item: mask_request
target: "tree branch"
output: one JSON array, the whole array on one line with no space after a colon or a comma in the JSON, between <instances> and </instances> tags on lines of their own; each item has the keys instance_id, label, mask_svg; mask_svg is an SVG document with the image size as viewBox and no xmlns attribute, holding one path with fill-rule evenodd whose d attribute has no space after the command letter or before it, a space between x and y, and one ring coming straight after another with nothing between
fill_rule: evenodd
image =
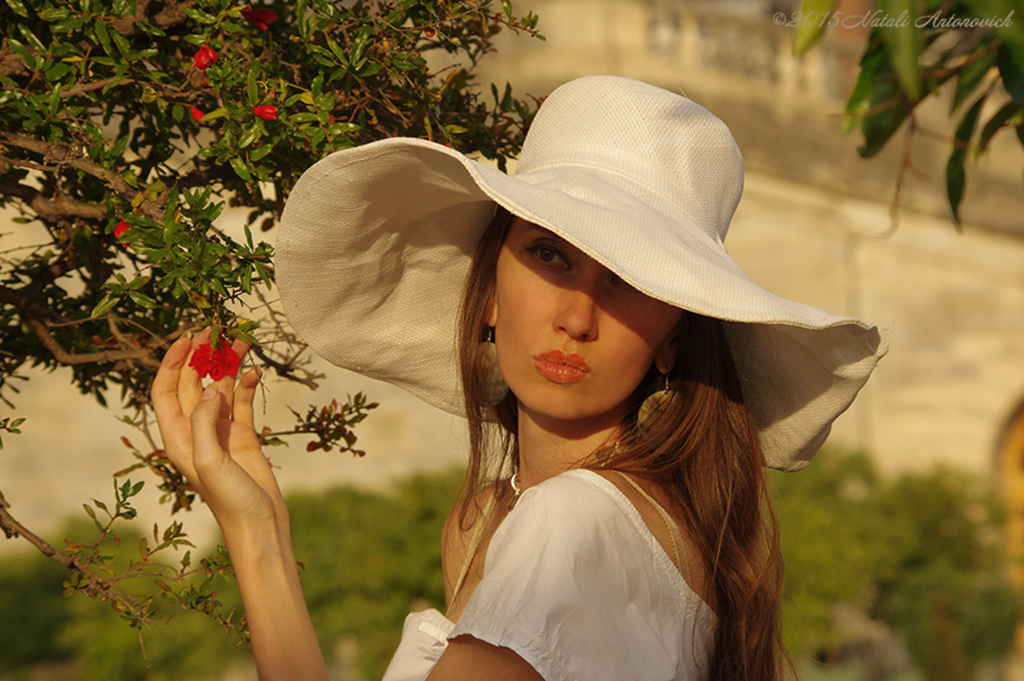
<instances>
[{"instance_id":1,"label":"tree branch","mask_svg":"<svg viewBox=\"0 0 1024 681\"><path fill-rule=\"evenodd\" d=\"M30 328L58 362L68 365L91 363L106 363L127 360L136 361L153 368L159 368L159 362L154 358L152 349L108 350L82 354L68 352L54 339L47 326L41 319L45 318L61 322L67 322L55 312L47 308L28 296L16 290L0 286L0 303L12 304L18 311L25 324Z\"/></svg>"},{"instance_id":2,"label":"tree branch","mask_svg":"<svg viewBox=\"0 0 1024 681\"><path fill-rule=\"evenodd\" d=\"M58 343L49 332L45 324L37 319L23 315L23 319L57 361L63 364L72 365L90 363L104 363L122 360L133 360L154 368L159 368L160 364L152 355L151 351L145 349L129 350L109 350L83 354L69 353Z\"/></svg>"},{"instance_id":3,"label":"tree branch","mask_svg":"<svg viewBox=\"0 0 1024 681\"><path fill-rule=\"evenodd\" d=\"M80 146L61 143L48 143L13 133L0 131L0 141L13 146L37 153L60 164L68 165L108 183L119 193L130 199L134 198L138 192L134 189L116 172L86 159ZM143 201L139 206L143 213L157 222L163 220L162 207L152 201Z\"/></svg>"},{"instance_id":4,"label":"tree branch","mask_svg":"<svg viewBox=\"0 0 1024 681\"><path fill-rule=\"evenodd\" d=\"M14 52L9 46L5 40L0 48L0 75L9 76L25 76L30 74L21 56Z\"/></svg>"},{"instance_id":5,"label":"tree branch","mask_svg":"<svg viewBox=\"0 0 1024 681\"><path fill-rule=\"evenodd\" d=\"M13 305L24 316L29 316L39 319L49 319L58 322L64 322L68 321L56 312L44 306L32 297L20 291L4 286L0 286L0 303Z\"/></svg>"},{"instance_id":6,"label":"tree branch","mask_svg":"<svg viewBox=\"0 0 1024 681\"><path fill-rule=\"evenodd\" d=\"M132 78L124 78L118 81L117 78L111 77L95 81L78 84L66 91L60 93L60 98L68 98L88 92L104 88L109 84L116 81L120 84L125 85L135 82Z\"/></svg>"},{"instance_id":7,"label":"tree branch","mask_svg":"<svg viewBox=\"0 0 1024 681\"><path fill-rule=\"evenodd\" d=\"M85 578L86 583L77 588L92 597L101 597L110 590L99 577L82 565L78 557L58 551L47 542L26 528L12 516L7 510L10 506L0 490L0 528L8 539L23 538L35 547L45 556L63 565L69 572L76 573Z\"/></svg>"},{"instance_id":8,"label":"tree branch","mask_svg":"<svg viewBox=\"0 0 1024 681\"><path fill-rule=\"evenodd\" d=\"M38 190L20 183L0 183L0 194L18 197L34 211L37 215L45 220L57 220L64 217L72 216L90 219L102 219L107 217L107 208L102 205L82 202L64 194L59 195L50 199L45 198ZM3 162L9 159L0 158Z\"/></svg>"}]
</instances>

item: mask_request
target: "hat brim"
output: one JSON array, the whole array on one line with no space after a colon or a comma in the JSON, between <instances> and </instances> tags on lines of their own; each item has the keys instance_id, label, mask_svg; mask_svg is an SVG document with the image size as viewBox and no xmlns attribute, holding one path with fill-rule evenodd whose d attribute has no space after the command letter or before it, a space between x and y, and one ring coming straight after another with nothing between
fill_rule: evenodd
<instances>
[{"instance_id":1,"label":"hat brim","mask_svg":"<svg viewBox=\"0 0 1024 681\"><path fill-rule=\"evenodd\" d=\"M331 154L306 171L292 191L282 219L277 249L277 281L288 318L301 337L328 362L398 385L436 407L459 415L464 413L457 366L457 317L473 252L498 203L518 216L558 234L647 295L686 310L724 320L766 465L790 471L805 467L828 434L831 422L848 407L887 347L874 326L776 296L752 283L719 241L706 234L680 207L622 176L597 167L580 164L549 166L511 177L444 146L419 139L394 138Z\"/></svg>"}]
</instances>

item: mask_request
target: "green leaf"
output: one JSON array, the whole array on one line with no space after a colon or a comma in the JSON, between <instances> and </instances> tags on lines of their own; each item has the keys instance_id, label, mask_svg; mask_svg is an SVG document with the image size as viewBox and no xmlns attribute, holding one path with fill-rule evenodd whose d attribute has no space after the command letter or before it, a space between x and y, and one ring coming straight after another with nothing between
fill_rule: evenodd
<instances>
[{"instance_id":1,"label":"green leaf","mask_svg":"<svg viewBox=\"0 0 1024 681\"><path fill-rule=\"evenodd\" d=\"M50 116L56 116L62 104L60 96L61 88L59 84L52 89L49 99L47 109Z\"/></svg>"},{"instance_id":2,"label":"green leaf","mask_svg":"<svg viewBox=\"0 0 1024 681\"><path fill-rule=\"evenodd\" d=\"M111 160L120 160L122 157L130 139L130 135L127 134L119 139L111 148L107 154L107 157Z\"/></svg>"},{"instance_id":3,"label":"green leaf","mask_svg":"<svg viewBox=\"0 0 1024 681\"><path fill-rule=\"evenodd\" d=\"M964 66L958 74L956 91L950 109L951 114L959 107L981 81L985 74L996 65L996 55L991 53Z\"/></svg>"},{"instance_id":4,"label":"green leaf","mask_svg":"<svg viewBox=\"0 0 1024 681\"><path fill-rule=\"evenodd\" d=\"M341 65L348 65L348 59L340 45L335 41L327 37L327 43L328 47L338 60Z\"/></svg>"},{"instance_id":5,"label":"green leaf","mask_svg":"<svg viewBox=\"0 0 1024 681\"><path fill-rule=\"evenodd\" d=\"M882 24L878 29L882 35L894 70L901 84L913 103L921 98L921 81L918 60L924 44L923 30L915 25L916 17L916 0L877 0L877 4L884 14L895 20Z\"/></svg>"},{"instance_id":6,"label":"green leaf","mask_svg":"<svg viewBox=\"0 0 1024 681\"><path fill-rule=\"evenodd\" d=\"M255 61L248 70L246 86L246 93L249 105L253 107L259 105L259 96L257 75L258 71L259 62Z\"/></svg>"},{"instance_id":7,"label":"green leaf","mask_svg":"<svg viewBox=\"0 0 1024 681\"><path fill-rule=\"evenodd\" d=\"M1024 47L1019 46L1004 42L998 47L997 62L1000 74L1003 80L1003 84L1016 105L1024 107Z\"/></svg>"},{"instance_id":8,"label":"green leaf","mask_svg":"<svg viewBox=\"0 0 1024 681\"><path fill-rule=\"evenodd\" d=\"M8 44L13 51L20 56L30 70L37 70L37 65L38 61L28 50L22 43L12 38L8 38Z\"/></svg>"},{"instance_id":9,"label":"green leaf","mask_svg":"<svg viewBox=\"0 0 1024 681\"><path fill-rule=\"evenodd\" d=\"M310 38L312 29L312 25L307 10L307 4L306 0L298 0L295 7L294 13L300 37L307 42Z\"/></svg>"},{"instance_id":10,"label":"green leaf","mask_svg":"<svg viewBox=\"0 0 1024 681\"><path fill-rule=\"evenodd\" d=\"M39 38L26 26L22 24L18 24L18 28L23 37L25 37L26 41L37 50L44 53L47 52L47 48Z\"/></svg>"},{"instance_id":11,"label":"green leaf","mask_svg":"<svg viewBox=\"0 0 1024 681\"><path fill-rule=\"evenodd\" d=\"M112 57L115 55L111 45L107 28L101 19L97 19L94 24L96 36L103 47L106 53Z\"/></svg>"},{"instance_id":12,"label":"green leaf","mask_svg":"<svg viewBox=\"0 0 1024 681\"><path fill-rule=\"evenodd\" d=\"M246 293L251 293L252 291L251 281L252 277L252 270L249 268L244 268L242 271L239 284L241 289Z\"/></svg>"},{"instance_id":13,"label":"green leaf","mask_svg":"<svg viewBox=\"0 0 1024 681\"><path fill-rule=\"evenodd\" d=\"M861 156L867 158L878 152L896 131L913 108L893 74L887 51L879 40L862 56L860 74L848 101L847 110L842 129L845 134L859 123L865 139L864 144L857 150Z\"/></svg>"},{"instance_id":14,"label":"green leaf","mask_svg":"<svg viewBox=\"0 0 1024 681\"><path fill-rule=\"evenodd\" d=\"M70 11L65 8L47 8L38 13L41 19L49 23L57 23L63 21L70 16ZM8 2L8 6L13 6Z\"/></svg>"},{"instance_id":15,"label":"green leaf","mask_svg":"<svg viewBox=\"0 0 1024 681\"><path fill-rule=\"evenodd\" d=\"M130 46L126 38L117 31L114 31L111 36L121 56L127 61L132 61L133 58L130 52Z\"/></svg>"},{"instance_id":16,"label":"green leaf","mask_svg":"<svg viewBox=\"0 0 1024 681\"><path fill-rule=\"evenodd\" d=\"M107 294L92 310L89 316L94 318L103 316L107 312L113 308L120 300L121 296L113 294Z\"/></svg>"},{"instance_id":17,"label":"green leaf","mask_svg":"<svg viewBox=\"0 0 1024 681\"><path fill-rule=\"evenodd\" d=\"M205 114L202 119L204 124L214 120L227 117L228 113L227 109L223 107L218 108Z\"/></svg>"},{"instance_id":18,"label":"green leaf","mask_svg":"<svg viewBox=\"0 0 1024 681\"><path fill-rule=\"evenodd\" d=\"M976 153L978 155L984 153L991 139L997 131L1007 124L1014 115L1023 110L1012 102L1005 105L995 114L990 119L983 128L980 136Z\"/></svg>"},{"instance_id":19,"label":"green leaf","mask_svg":"<svg viewBox=\"0 0 1024 681\"><path fill-rule=\"evenodd\" d=\"M16 13L21 16L27 18L30 16L24 4L21 0L5 0L9 8Z\"/></svg>"},{"instance_id":20,"label":"green leaf","mask_svg":"<svg viewBox=\"0 0 1024 681\"><path fill-rule=\"evenodd\" d=\"M161 29L155 26L144 21L139 21L135 24L145 32L151 35L159 37L165 37L166 33Z\"/></svg>"},{"instance_id":21,"label":"green leaf","mask_svg":"<svg viewBox=\"0 0 1024 681\"><path fill-rule=\"evenodd\" d=\"M201 24L211 25L217 23L217 18L214 16L205 12L189 8L183 8L182 10L186 16Z\"/></svg>"},{"instance_id":22,"label":"green leaf","mask_svg":"<svg viewBox=\"0 0 1024 681\"><path fill-rule=\"evenodd\" d=\"M502 0L502 5L503 11L507 18L510 19L512 18L512 5L510 0Z\"/></svg>"},{"instance_id":23,"label":"green leaf","mask_svg":"<svg viewBox=\"0 0 1024 681\"><path fill-rule=\"evenodd\" d=\"M350 63L355 64L361 60L364 50L372 35L372 29L368 27L362 28L353 42L349 58Z\"/></svg>"},{"instance_id":24,"label":"green leaf","mask_svg":"<svg viewBox=\"0 0 1024 681\"><path fill-rule=\"evenodd\" d=\"M250 160L253 162L257 162L264 158L268 154L273 150L274 146L273 144L268 144L263 146L256 149L250 153Z\"/></svg>"},{"instance_id":25,"label":"green leaf","mask_svg":"<svg viewBox=\"0 0 1024 681\"><path fill-rule=\"evenodd\" d=\"M792 52L795 57L804 53L818 41L824 34L830 20L834 20L830 16L839 0L802 0L799 10L799 17L794 36Z\"/></svg>"},{"instance_id":26,"label":"green leaf","mask_svg":"<svg viewBox=\"0 0 1024 681\"><path fill-rule=\"evenodd\" d=\"M268 289L272 289L272 282L266 270L259 261L254 261L253 265L257 272L260 278L264 284Z\"/></svg>"},{"instance_id":27,"label":"green leaf","mask_svg":"<svg viewBox=\"0 0 1024 681\"><path fill-rule=\"evenodd\" d=\"M252 125L246 132L242 138L238 143L237 148L242 149L247 147L260 137L261 133L260 125Z\"/></svg>"},{"instance_id":28,"label":"green leaf","mask_svg":"<svg viewBox=\"0 0 1024 681\"><path fill-rule=\"evenodd\" d=\"M946 172L947 188L947 196L958 230L960 225L959 209L963 196L965 184L965 175L964 162L966 158L970 140L973 134L978 116L986 98L985 96L979 98L963 117L956 131L954 147L947 164Z\"/></svg>"},{"instance_id":29,"label":"green leaf","mask_svg":"<svg viewBox=\"0 0 1024 681\"><path fill-rule=\"evenodd\" d=\"M317 114L305 112L293 114L289 118L290 121L297 124L302 123L318 122L319 119Z\"/></svg>"},{"instance_id":30,"label":"green leaf","mask_svg":"<svg viewBox=\"0 0 1024 681\"><path fill-rule=\"evenodd\" d=\"M249 170L246 165L244 159L240 156L236 155L231 157L230 162L229 160L231 166L239 177L247 182L252 182L252 177Z\"/></svg>"}]
</instances>

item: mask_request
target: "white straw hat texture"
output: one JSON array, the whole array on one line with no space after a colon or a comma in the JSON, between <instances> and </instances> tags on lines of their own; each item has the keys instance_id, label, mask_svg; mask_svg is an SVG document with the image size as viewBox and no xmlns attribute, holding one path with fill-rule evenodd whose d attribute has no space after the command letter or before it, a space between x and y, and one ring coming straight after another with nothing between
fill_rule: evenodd
<instances>
[{"instance_id":1,"label":"white straw hat texture","mask_svg":"<svg viewBox=\"0 0 1024 681\"><path fill-rule=\"evenodd\" d=\"M684 309L724 320L766 465L785 470L804 468L827 437L833 420L848 407L887 348L875 326L775 296L754 284L726 252L723 241L743 188L743 159L730 133L717 117L683 96L632 79L593 75L560 86L544 101L529 131L514 177L482 165L447 147L419 139L393 138L334 153L307 170L291 192L281 222L276 261L278 285L289 321L315 351L334 364L396 384L437 407L458 414L464 413L457 364L457 318L472 254L498 203L518 216L560 235L647 295Z\"/></svg>"}]
</instances>

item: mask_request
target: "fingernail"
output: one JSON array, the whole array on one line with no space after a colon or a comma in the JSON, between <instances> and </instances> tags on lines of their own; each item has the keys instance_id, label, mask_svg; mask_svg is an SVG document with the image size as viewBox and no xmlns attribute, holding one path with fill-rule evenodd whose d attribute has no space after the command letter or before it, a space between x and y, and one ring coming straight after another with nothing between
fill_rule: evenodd
<instances>
[{"instance_id":1,"label":"fingernail","mask_svg":"<svg viewBox=\"0 0 1024 681\"><path fill-rule=\"evenodd\" d=\"M204 390L201 397L200 402L205 401L212 400L216 395L216 389L211 386Z\"/></svg>"}]
</instances>

